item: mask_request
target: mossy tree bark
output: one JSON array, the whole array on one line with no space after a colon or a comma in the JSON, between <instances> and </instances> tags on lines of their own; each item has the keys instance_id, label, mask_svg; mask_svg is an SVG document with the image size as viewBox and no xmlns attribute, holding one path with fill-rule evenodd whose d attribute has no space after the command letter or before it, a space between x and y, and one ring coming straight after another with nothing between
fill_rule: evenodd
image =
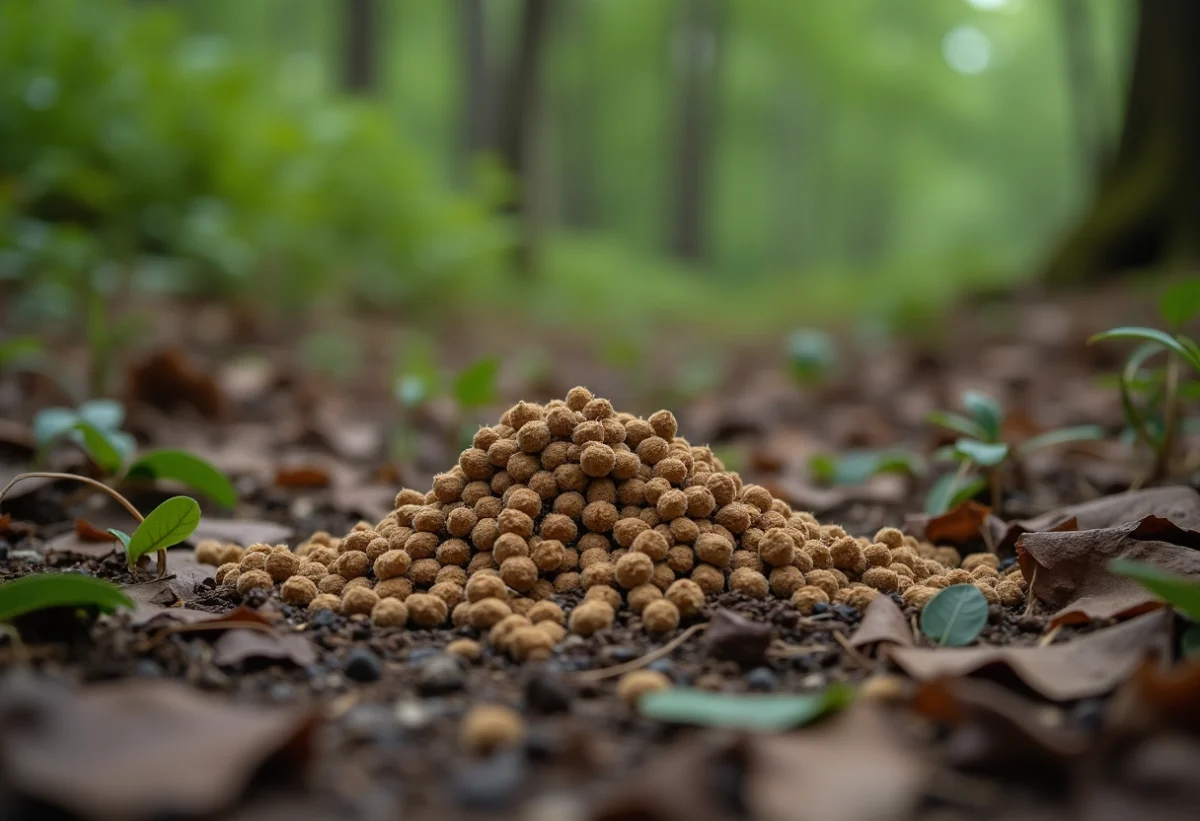
<instances>
[{"instance_id":1,"label":"mossy tree bark","mask_svg":"<svg viewBox=\"0 0 1200 821\"><path fill-rule=\"evenodd\" d=\"M1079 223L1070 230L1052 256L1046 274L1049 281L1077 282L1109 276L1131 270L1162 267L1195 267L1200 261L1200 96L1195 93L1194 81L1200 74L1200 3L1195 0L1139 0L1137 40L1121 135L1116 152L1099 176L1092 202Z\"/></svg>"}]
</instances>

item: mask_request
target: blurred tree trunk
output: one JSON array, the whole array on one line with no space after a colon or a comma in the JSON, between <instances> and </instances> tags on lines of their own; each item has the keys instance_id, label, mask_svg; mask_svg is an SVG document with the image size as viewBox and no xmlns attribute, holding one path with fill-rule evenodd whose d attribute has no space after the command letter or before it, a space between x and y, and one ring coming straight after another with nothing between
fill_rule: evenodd
<instances>
[{"instance_id":1,"label":"blurred tree trunk","mask_svg":"<svg viewBox=\"0 0 1200 821\"><path fill-rule=\"evenodd\" d=\"M1060 0L1059 6L1068 93L1072 105L1077 147L1082 159L1081 165L1091 175L1103 170L1109 160L1103 126L1103 114L1096 73L1098 67L1094 45L1094 28L1089 4L1091 0Z\"/></svg>"},{"instance_id":2,"label":"blurred tree trunk","mask_svg":"<svg viewBox=\"0 0 1200 821\"><path fill-rule=\"evenodd\" d=\"M369 93L374 89L377 79L377 54L375 32L378 20L376 0L343 0L344 18L343 86L347 91L355 93Z\"/></svg>"},{"instance_id":3,"label":"blurred tree trunk","mask_svg":"<svg viewBox=\"0 0 1200 821\"><path fill-rule=\"evenodd\" d=\"M463 149L467 159L492 147L489 131L490 113L488 107L488 58L485 34L485 16L483 0L460 0L460 19L463 55Z\"/></svg>"},{"instance_id":4,"label":"blurred tree trunk","mask_svg":"<svg viewBox=\"0 0 1200 821\"><path fill-rule=\"evenodd\" d=\"M499 112L496 135L498 153L515 178L516 190L505 210L519 220L519 237L515 255L518 272L531 274L536 264L537 233L536 213L532 203L536 177L533 152L530 148L539 108L540 88L540 67L544 54L551 0L524 0L520 14L520 27L515 56L507 79L502 107Z\"/></svg>"},{"instance_id":5,"label":"blurred tree trunk","mask_svg":"<svg viewBox=\"0 0 1200 821\"><path fill-rule=\"evenodd\" d=\"M1200 73L1200 3L1195 0L1139 0L1138 27L1131 80L1129 84L1121 136L1113 160L1100 175L1091 204L1080 222L1068 233L1050 261L1045 275L1053 281L1080 281L1137 269L1164 265L1193 266L1200 262L1200 109L1200 99L1192 85Z\"/></svg>"},{"instance_id":6,"label":"blurred tree trunk","mask_svg":"<svg viewBox=\"0 0 1200 821\"><path fill-rule=\"evenodd\" d=\"M674 165L671 206L671 252L681 259L698 262L704 257L705 231L704 219L707 209L712 167L716 106L718 95L718 39L722 22L720 15L722 0L682 0L683 16L675 34L672 50L677 78L675 132L671 154Z\"/></svg>"}]
</instances>

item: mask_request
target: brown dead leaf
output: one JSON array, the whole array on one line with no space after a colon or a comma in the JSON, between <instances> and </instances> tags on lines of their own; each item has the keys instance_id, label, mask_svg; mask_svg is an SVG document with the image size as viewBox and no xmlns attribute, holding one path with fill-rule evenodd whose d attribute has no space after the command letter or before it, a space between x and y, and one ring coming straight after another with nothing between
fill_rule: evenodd
<instances>
[{"instance_id":1,"label":"brown dead leaf","mask_svg":"<svg viewBox=\"0 0 1200 821\"><path fill-rule=\"evenodd\" d=\"M299 633L271 634L258 631L237 629L226 632L213 644L214 653L213 661L216 665L224 667L233 666L248 660L264 660L287 661L301 667L317 662L317 652L311 641L304 635Z\"/></svg>"},{"instance_id":2,"label":"brown dead leaf","mask_svg":"<svg viewBox=\"0 0 1200 821\"><path fill-rule=\"evenodd\" d=\"M1026 533L1017 540L1018 557L1024 577L1031 580L1031 593L1059 611L1052 617L1051 624L1066 624L1133 615L1163 606L1161 601L1134 580L1108 572L1107 564L1111 559L1120 558L1149 563L1167 572L1194 578L1200 576L1200 532L1182 529L1165 519L1150 515L1142 520L1111 528L1062 532Z\"/></svg>"},{"instance_id":3,"label":"brown dead leaf","mask_svg":"<svg viewBox=\"0 0 1200 821\"><path fill-rule=\"evenodd\" d=\"M184 351L172 347L156 352L129 370L129 392L132 399L169 412L183 406L191 406L206 418L217 418L223 413L223 398L216 381L209 372L194 365Z\"/></svg>"},{"instance_id":4,"label":"brown dead leaf","mask_svg":"<svg viewBox=\"0 0 1200 821\"><path fill-rule=\"evenodd\" d=\"M932 771L926 759L911 747L879 706L859 701L843 713L801 733L757 735L748 738L749 756L743 793L752 817L766 821L881 821L911 817Z\"/></svg>"},{"instance_id":5,"label":"brown dead leaf","mask_svg":"<svg viewBox=\"0 0 1200 821\"><path fill-rule=\"evenodd\" d=\"M293 467L280 467L276 472L273 482L276 486L289 489L320 489L330 486L331 477L328 471L322 468L314 466L295 466Z\"/></svg>"},{"instance_id":6,"label":"brown dead leaf","mask_svg":"<svg viewBox=\"0 0 1200 821\"><path fill-rule=\"evenodd\" d=\"M851 646L857 647L880 642L909 646L913 645L912 629L901 610L888 595L879 595L872 600L865 610L861 623L849 640Z\"/></svg>"},{"instance_id":7,"label":"brown dead leaf","mask_svg":"<svg viewBox=\"0 0 1200 821\"><path fill-rule=\"evenodd\" d=\"M0 735L0 760L9 788L85 818L102 820L213 814L229 806L241 795L267 760L281 761L280 772L301 773L310 756L315 717L307 710L244 705L207 696L172 681L131 679L70 693L46 688L29 687L0 694L0 715L24 715L25 721L6 721L6 731Z\"/></svg>"},{"instance_id":8,"label":"brown dead leaf","mask_svg":"<svg viewBox=\"0 0 1200 821\"><path fill-rule=\"evenodd\" d=\"M0 534L7 534L11 528L12 522L12 515L7 513L0 516Z\"/></svg>"},{"instance_id":9,"label":"brown dead leaf","mask_svg":"<svg viewBox=\"0 0 1200 821\"><path fill-rule=\"evenodd\" d=\"M106 542L82 540L74 529L58 535L46 541L41 548L44 555L59 555L98 559L104 558L121 547L119 541L111 540Z\"/></svg>"},{"instance_id":10,"label":"brown dead leaf","mask_svg":"<svg viewBox=\"0 0 1200 821\"><path fill-rule=\"evenodd\" d=\"M1062 644L1037 647L896 648L889 657L913 678L924 681L940 678L1001 673L1013 673L1028 687L1049 699L1059 701L1090 697L1109 692L1132 675L1147 656L1164 657L1169 651L1171 616L1168 612L1153 612Z\"/></svg>"},{"instance_id":11,"label":"brown dead leaf","mask_svg":"<svg viewBox=\"0 0 1200 821\"><path fill-rule=\"evenodd\" d=\"M217 519L205 516L195 530L190 540L194 542L209 539L235 543L244 546L259 543L274 544L285 543L294 535L291 528L276 522L257 520L249 520Z\"/></svg>"},{"instance_id":12,"label":"brown dead leaf","mask_svg":"<svg viewBox=\"0 0 1200 821\"><path fill-rule=\"evenodd\" d=\"M105 530L97 527L86 520L78 517L75 521L74 530L75 534L80 541L86 543L108 543L116 541L116 537Z\"/></svg>"},{"instance_id":13,"label":"brown dead leaf","mask_svg":"<svg viewBox=\"0 0 1200 821\"><path fill-rule=\"evenodd\" d=\"M1142 664L1135 675L1112 700L1111 723L1127 732L1142 732L1168 729L1181 730L1200 736L1200 661L1193 660L1165 670L1159 665L1148 661Z\"/></svg>"},{"instance_id":14,"label":"brown dead leaf","mask_svg":"<svg viewBox=\"0 0 1200 821\"><path fill-rule=\"evenodd\" d=\"M981 529L991 513L991 508L971 500L967 500L944 514L932 517L925 525L925 539L937 545L962 545L981 539Z\"/></svg>"}]
</instances>

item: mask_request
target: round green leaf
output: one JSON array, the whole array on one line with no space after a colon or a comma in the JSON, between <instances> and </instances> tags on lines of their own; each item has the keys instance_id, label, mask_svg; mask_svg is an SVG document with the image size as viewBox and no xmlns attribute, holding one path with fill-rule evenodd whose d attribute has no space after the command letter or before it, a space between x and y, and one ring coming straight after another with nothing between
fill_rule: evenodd
<instances>
[{"instance_id":1,"label":"round green leaf","mask_svg":"<svg viewBox=\"0 0 1200 821\"><path fill-rule=\"evenodd\" d=\"M938 478L926 497L925 506L925 512L935 515L943 514L965 501L972 498L984 490L987 486L987 481L981 477L960 477L954 473L947 473Z\"/></svg>"},{"instance_id":2,"label":"round green leaf","mask_svg":"<svg viewBox=\"0 0 1200 821\"><path fill-rule=\"evenodd\" d=\"M162 479L178 481L208 496L220 505L232 508L237 502L237 492L228 478L210 463L184 450L163 448L150 451L139 457L130 467L127 475L131 478Z\"/></svg>"},{"instance_id":3,"label":"round green leaf","mask_svg":"<svg viewBox=\"0 0 1200 821\"><path fill-rule=\"evenodd\" d=\"M133 608L134 604L117 586L103 580L75 573L32 574L0 585L0 622L5 622L29 613L56 607L77 606L94 606L105 612L110 612L119 607Z\"/></svg>"},{"instance_id":4,"label":"round green leaf","mask_svg":"<svg viewBox=\"0 0 1200 821\"><path fill-rule=\"evenodd\" d=\"M77 409L78 416L98 429L106 431L114 431L119 429L124 422L125 412L123 405L119 401L108 399L99 399L83 402Z\"/></svg>"},{"instance_id":5,"label":"round green leaf","mask_svg":"<svg viewBox=\"0 0 1200 821\"><path fill-rule=\"evenodd\" d=\"M499 360L493 357L487 357L477 361L460 372L455 381L453 388L454 395L461 408L477 408L495 402L495 381L499 366Z\"/></svg>"},{"instance_id":6,"label":"round green leaf","mask_svg":"<svg viewBox=\"0 0 1200 821\"><path fill-rule=\"evenodd\" d=\"M165 501L152 511L138 527L131 537L126 551L128 565L133 566L141 556L179 544L188 538L199 524L201 515L199 506L195 500L184 496L176 496Z\"/></svg>"},{"instance_id":7,"label":"round green leaf","mask_svg":"<svg viewBox=\"0 0 1200 821\"><path fill-rule=\"evenodd\" d=\"M985 433L985 441L993 442L999 439L1003 417L1003 412L999 404L990 396L978 391L969 390L964 392L962 399L970 417L974 420Z\"/></svg>"},{"instance_id":8,"label":"round green leaf","mask_svg":"<svg viewBox=\"0 0 1200 821\"><path fill-rule=\"evenodd\" d=\"M983 467L993 467L1003 462L1009 454L1009 446L1003 442L993 443L987 443L972 439L961 438L954 444L957 452Z\"/></svg>"},{"instance_id":9,"label":"round green leaf","mask_svg":"<svg viewBox=\"0 0 1200 821\"><path fill-rule=\"evenodd\" d=\"M71 430L80 419L74 410L61 407L51 407L39 411L35 416L33 422L33 431L38 448L43 447Z\"/></svg>"},{"instance_id":10,"label":"round green leaf","mask_svg":"<svg viewBox=\"0 0 1200 821\"><path fill-rule=\"evenodd\" d=\"M921 614L920 627L922 632L942 646L965 646L976 639L987 622L988 614L988 603L982 592L970 584L957 584L943 589L927 603Z\"/></svg>"},{"instance_id":11,"label":"round green leaf","mask_svg":"<svg viewBox=\"0 0 1200 821\"><path fill-rule=\"evenodd\" d=\"M96 465L109 474L119 473L127 454L121 451L129 444L113 436L121 431L106 432L85 421L78 421L74 427L82 447Z\"/></svg>"}]
</instances>

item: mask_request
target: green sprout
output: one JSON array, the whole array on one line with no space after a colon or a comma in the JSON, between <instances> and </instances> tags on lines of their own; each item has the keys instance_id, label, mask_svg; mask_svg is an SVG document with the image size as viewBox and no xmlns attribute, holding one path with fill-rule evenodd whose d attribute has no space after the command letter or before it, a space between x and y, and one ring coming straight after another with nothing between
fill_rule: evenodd
<instances>
[{"instance_id":1,"label":"green sprout","mask_svg":"<svg viewBox=\"0 0 1200 821\"><path fill-rule=\"evenodd\" d=\"M796 383L806 387L812 387L824 381L832 370L836 361L836 352L834 344L828 334L814 329L798 329L789 334L787 342L787 357L786 362L789 375Z\"/></svg>"}]
</instances>

